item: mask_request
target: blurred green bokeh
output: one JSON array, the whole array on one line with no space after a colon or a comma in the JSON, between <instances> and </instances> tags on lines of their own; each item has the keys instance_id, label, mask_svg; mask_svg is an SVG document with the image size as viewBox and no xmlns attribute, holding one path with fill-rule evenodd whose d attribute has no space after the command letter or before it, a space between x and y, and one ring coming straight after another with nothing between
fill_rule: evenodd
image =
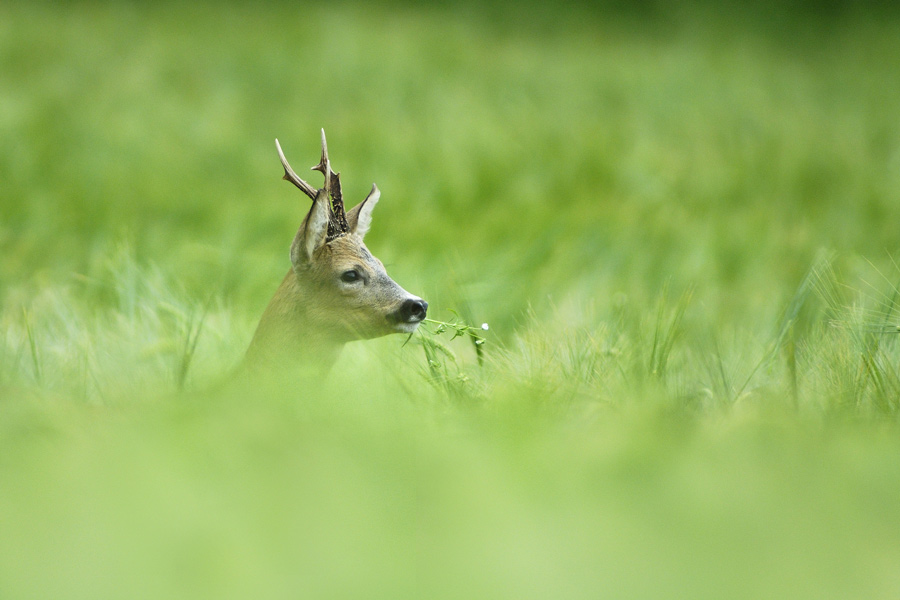
<instances>
[{"instance_id":1,"label":"blurred green bokeh","mask_svg":"<svg viewBox=\"0 0 900 600\"><path fill-rule=\"evenodd\" d=\"M35 278L53 279L86 272L111 240L132 239L139 259L161 264L194 294L215 284L247 308L259 309L284 267L285 242L305 208L304 200L280 180L272 139L279 137L295 162L315 161L318 128L325 127L350 197L362 197L375 180L385 193L371 244L392 266L399 279L432 294L444 294L448 272L466 289L466 299L493 322L511 327L525 305L576 292L609 297L619 292L655 298L665 277L697 284L712 318L742 319L778 308L821 248L858 253L880 263L894 246L894 215L899 184L896 107L900 91L894 72L900 53L893 19L801 22L793 36L744 27L739 19L702 20L672 13L649 20L582 5L570 15L540 10L534 22L497 6L484 14L465 4L459 12L411 5L228 5L224 8L86 3L69 8L13 2L4 9L0 132L15 144L0 156L4 210L0 277L4 290Z\"/></svg>"},{"instance_id":2,"label":"blurred green bokeh","mask_svg":"<svg viewBox=\"0 0 900 600\"><path fill-rule=\"evenodd\" d=\"M0 598L680 598L896 598L900 592L899 347L883 330L896 327L897 225L900 220L900 12L887 4L842 2L610 2L518 3L498 1L441 7L425 3L260 3L4 2L0 7L0 375ZM298 390L290 380L247 387L226 379L288 265L288 245L309 201L281 179L275 137L297 169L318 159L318 130L324 126L349 205L376 181L383 193L367 243L403 287L426 298L435 318L491 323L482 367L465 338L454 341L434 365L421 358L430 337L389 338L351 346L322 390Z\"/></svg>"}]
</instances>

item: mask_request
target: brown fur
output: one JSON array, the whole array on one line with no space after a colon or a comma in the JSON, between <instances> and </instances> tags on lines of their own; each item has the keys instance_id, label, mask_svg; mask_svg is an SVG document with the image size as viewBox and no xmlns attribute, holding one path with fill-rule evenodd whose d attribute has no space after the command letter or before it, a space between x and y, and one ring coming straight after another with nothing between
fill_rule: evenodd
<instances>
[{"instance_id":1,"label":"brown fur","mask_svg":"<svg viewBox=\"0 0 900 600\"><path fill-rule=\"evenodd\" d=\"M412 333L425 314L399 319L404 303L416 302L428 307L422 300L408 293L389 277L382 263L367 250L362 237L368 228L372 210L380 197L375 186L366 199L346 214L349 232L327 240L330 204L326 190L318 190L312 205L291 246L292 265L262 316L246 356L246 363L252 367L305 368L315 365L326 369L335 360L343 344L352 340L373 338L397 332ZM356 272L357 280L348 282L344 279L348 272Z\"/></svg>"}]
</instances>

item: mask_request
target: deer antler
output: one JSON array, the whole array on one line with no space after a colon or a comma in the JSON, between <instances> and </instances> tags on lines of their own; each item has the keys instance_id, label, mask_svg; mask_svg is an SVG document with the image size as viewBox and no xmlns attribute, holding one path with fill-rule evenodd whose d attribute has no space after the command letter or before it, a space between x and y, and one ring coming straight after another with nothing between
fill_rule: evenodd
<instances>
[{"instance_id":1,"label":"deer antler","mask_svg":"<svg viewBox=\"0 0 900 600\"><path fill-rule=\"evenodd\" d=\"M321 130L322 152L320 163L311 169L322 172L325 178L325 189L331 198L331 207L327 235L327 239L331 240L349 232L350 228L347 222L342 197L342 193L339 173L335 173L332 169L327 150L327 143L324 129Z\"/></svg>"},{"instance_id":2,"label":"deer antler","mask_svg":"<svg viewBox=\"0 0 900 600\"><path fill-rule=\"evenodd\" d=\"M311 168L321 172L325 175L324 189L331 200L329 208L329 219L327 237L328 241L349 232L350 228L347 222L342 197L340 175L332 170L327 151L327 145L324 128L321 132L322 146L322 155L319 164ZM314 201L317 195L317 190L298 176L290 166L276 138L276 145L281 162L285 172L283 178L296 186Z\"/></svg>"},{"instance_id":3,"label":"deer antler","mask_svg":"<svg viewBox=\"0 0 900 600\"><path fill-rule=\"evenodd\" d=\"M284 154L277 138L275 139L276 147L283 167L285 172L283 178L283 179L292 183L313 200L316 198L316 189L296 175L296 174L290 166Z\"/></svg>"}]
</instances>

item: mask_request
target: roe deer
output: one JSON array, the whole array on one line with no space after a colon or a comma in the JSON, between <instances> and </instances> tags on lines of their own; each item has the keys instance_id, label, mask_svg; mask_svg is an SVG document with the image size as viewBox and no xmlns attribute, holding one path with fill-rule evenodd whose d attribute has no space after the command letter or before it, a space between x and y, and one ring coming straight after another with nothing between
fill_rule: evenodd
<instances>
[{"instance_id":1,"label":"roe deer","mask_svg":"<svg viewBox=\"0 0 900 600\"><path fill-rule=\"evenodd\" d=\"M332 171L323 128L321 161L313 169L324 173L324 187L317 190L297 176L288 163L277 139L276 146L284 171L283 178L302 190L313 202L290 247L291 267L263 314L247 352L245 362L252 367L323 371L329 369L346 341L378 337L391 333L412 333L425 317L428 304L423 300L407 292L389 277L382 263L369 252L362 240L371 225L372 211L381 194L375 184L365 199L355 207L345 213L342 199L340 174Z\"/></svg>"}]
</instances>

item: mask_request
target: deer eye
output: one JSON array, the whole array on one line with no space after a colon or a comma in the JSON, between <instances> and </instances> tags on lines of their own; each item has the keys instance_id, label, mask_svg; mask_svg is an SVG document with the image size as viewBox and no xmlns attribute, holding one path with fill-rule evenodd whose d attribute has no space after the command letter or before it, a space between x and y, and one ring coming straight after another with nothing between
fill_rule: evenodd
<instances>
[{"instance_id":1,"label":"deer eye","mask_svg":"<svg viewBox=\"0 0 900 600\"><path fill-rule=\"evenodd\" d=\"M361 278L360 273L356 270L351 269L342 273L340 277L341 281L348 283L353 283L359 281Z\"/></svg>"}]
</instances>

